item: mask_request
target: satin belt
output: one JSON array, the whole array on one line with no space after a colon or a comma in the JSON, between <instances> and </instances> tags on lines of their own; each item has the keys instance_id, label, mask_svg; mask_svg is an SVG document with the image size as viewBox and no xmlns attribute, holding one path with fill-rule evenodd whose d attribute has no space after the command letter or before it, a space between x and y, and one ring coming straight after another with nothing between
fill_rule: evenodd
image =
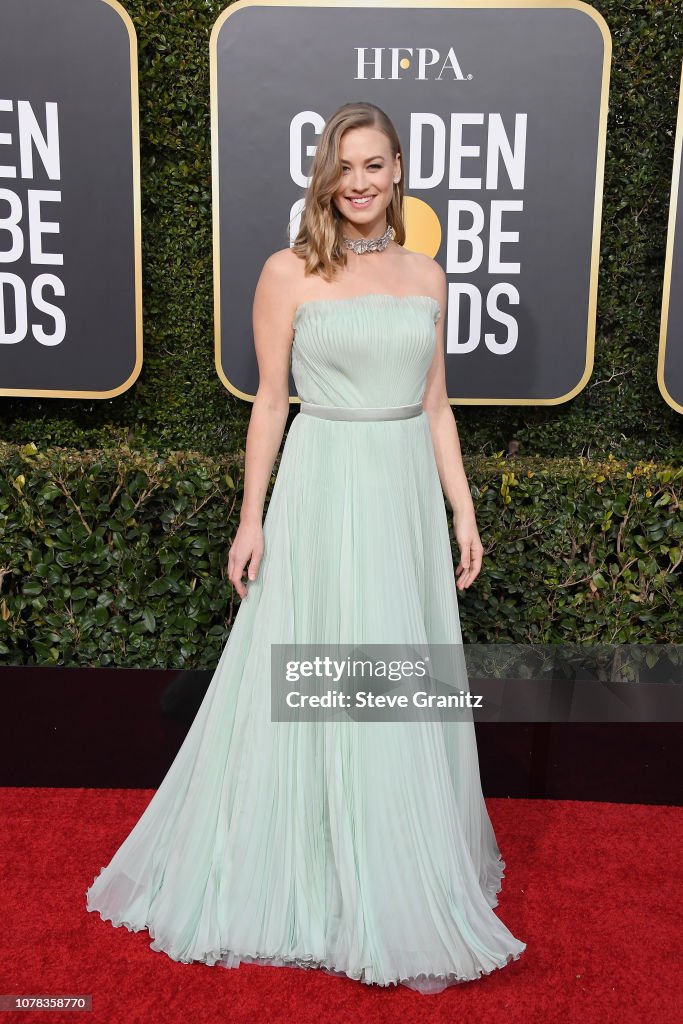
<instances>
[{"instance_id":1,"label":"satin belt","mask_svg":"<svg viewBox=\"0 0 683 1024\"><path fill-rule=\"evenodd\" d=\"M418 416L423 410L422 403L408 405L385 407L337 407L316 404L300 401L300 409L302 413L333 420L351 420L356 421L401 419Z\"/></svg>"}]
</instances>

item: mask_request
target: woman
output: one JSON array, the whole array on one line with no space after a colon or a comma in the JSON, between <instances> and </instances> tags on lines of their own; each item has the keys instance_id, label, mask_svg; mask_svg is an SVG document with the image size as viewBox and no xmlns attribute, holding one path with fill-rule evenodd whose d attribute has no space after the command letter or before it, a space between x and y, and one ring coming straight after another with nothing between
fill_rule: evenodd
<instances>
[{"instance_id":1,"label":"woman","mask_svg":"<svg viewBox=\"0 0 683 1024\"><path fill-rule=\"evenodd\" d=\"M236 967L242 962L309 967L383 986L400 983L427 994L482 976L519 957L525 947L494 914L504 867L482 796L473 721L274 720L271 713L271 644L462 644L443 493L451 505L460 553L457 587L468 588L481 570L482 548L445 385L443 336L447 280L435 260L404 249L402 169L398 136L386 113L370 103L347 103L328 120L317 148L301 226L294 244L269 256L256 287L253 316L260 379L247 436L244 501L228 564L230 580L243 599L206 696L167 775L135 827L87 892L88 909L132 930L149 929L153 948L181 961ZM288 414L290 365L302 404L287 436L265 521L261 523L266 489ZM457 682L467 689L463 668Z\"/></svg>"}]
</instances>

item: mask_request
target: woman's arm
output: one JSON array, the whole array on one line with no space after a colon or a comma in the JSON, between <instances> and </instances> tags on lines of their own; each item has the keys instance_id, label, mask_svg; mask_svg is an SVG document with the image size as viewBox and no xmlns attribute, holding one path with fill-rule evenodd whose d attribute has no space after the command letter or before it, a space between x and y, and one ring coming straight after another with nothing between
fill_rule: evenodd
<instances>
[{"instance_id":1,"label":"woman's arm","mask_svg":"<svg viewBox=\"0 0 683 1024\"><path fill-rule=\"evenodd\" d=\"M242 598L248 592L241 578L249 561L248 579L255 580L263 553L262 519L265 499L272 470L282 439L289 411L289 369L292 340L291 277L291 256L285 262L286 250L272 254L265 262L255 289L253 308L253 332L259 372L259 384L254 400L247 433L243 500L240 513L240 524L229 554L227 576Z\"/></svg>"},{"instance_id":2,"label":"woman's arm","mask_svg":"<svg viewBox=\"0 0 683 1024\"><path fill-rule=\"evenodd\" d=\"M483 548L478 533L473 502L463 463L459 438L455 419L448 399L445 374L444 339L444 325L447 300L447 279L441 267L433 261L437 280L436 287L442 314L436 325L437 337L434 356L427 377L423 402L423 408L428 418L436 462L443 492L453 512L454 531L462 558L456 570L460 590L468 587L480 572L483 553Z\"/></svg>"},{"instance_id":3,"label":"woman's arm","mask_svg":"<svg viewBox=\"0 0 683 1024\"><path fill-rule=\"evenodd\" d=\"M422 403L428 416L435 456L444 495L455 515L459 518L469 515L474 516L474 507L463 463L457 426L449 403L433 408Z\"/></svg>"}]
</instances>

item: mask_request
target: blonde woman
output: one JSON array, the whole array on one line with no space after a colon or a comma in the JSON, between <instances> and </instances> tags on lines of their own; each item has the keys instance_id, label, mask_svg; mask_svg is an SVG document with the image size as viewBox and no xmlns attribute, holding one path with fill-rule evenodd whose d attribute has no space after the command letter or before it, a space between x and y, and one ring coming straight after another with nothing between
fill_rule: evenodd
<instances>
[{"instance_id":1,"label":"blonde woman","mask_svg":"<svg viewBox=\"0 0 683 1024\"><path fill-rule=\"evenodd\" d=\"M482 547L445 384L443 330L447 294L445 274L433 259L406 249L402 209L404 170L397 132L385 112L370 103L346 103L329 118L319 141L295 244L271 254L262 270L254 296L253 323L260 378L247 436L244 496L239 527L229 552L229 578L243 600L202 705L174 762L139 821L87 892L87 909L131 930L149 929L152 948L182 962L237 967L241 963L314 968L379 987L402 984L426 994L479 978L519 957L524 948L494 912L505 866L484 804L472 721L424 720L363 721L354 715L315 721L276 721L271 714L271 644L462 644L456 588L469 588L481 569ZM302 405L288 432L267 514L262 523L265 494L288 414L290 366ZM444 496L451 508L460 561L454 576ZM463 669L457 684L467 690Z\"/></svg>"}]
</instances>

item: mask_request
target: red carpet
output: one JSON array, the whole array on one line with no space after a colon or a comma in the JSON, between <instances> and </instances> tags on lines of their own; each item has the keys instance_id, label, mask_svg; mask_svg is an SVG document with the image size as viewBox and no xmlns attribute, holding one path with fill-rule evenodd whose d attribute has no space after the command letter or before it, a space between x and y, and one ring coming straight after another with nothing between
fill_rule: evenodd
<instances>
[{"instance_id":1,"label":"red carpet","mask_svg":"<svg viewBox=\"0 0 683 1024\"><path fill-rule=\"evenodd\" d=\"M507 867L498 914L527 947L519 960L480 979L429 997L401 987L382 990L308 970L243 965L238 969L180 964L149 948L149 933L117 929L85 909L85 891L102 865L106 864L150 799L151 791L0 788L2 812L1 886L3 907L0 993L46 994L53 993L93 994L93 1009L86 1020L106 1024L171 1024L192 1019L192 1024L257 1024L365 1022L370 1024L454 1021L469 1024L551 1022L595 1024L680 1021L681 913L683 812L680 808L553 801L492 799L487 803ZM7 1021L73 1022L79 1013L49 1010L8 1013Z\"/></svg>"}]
</instances>

